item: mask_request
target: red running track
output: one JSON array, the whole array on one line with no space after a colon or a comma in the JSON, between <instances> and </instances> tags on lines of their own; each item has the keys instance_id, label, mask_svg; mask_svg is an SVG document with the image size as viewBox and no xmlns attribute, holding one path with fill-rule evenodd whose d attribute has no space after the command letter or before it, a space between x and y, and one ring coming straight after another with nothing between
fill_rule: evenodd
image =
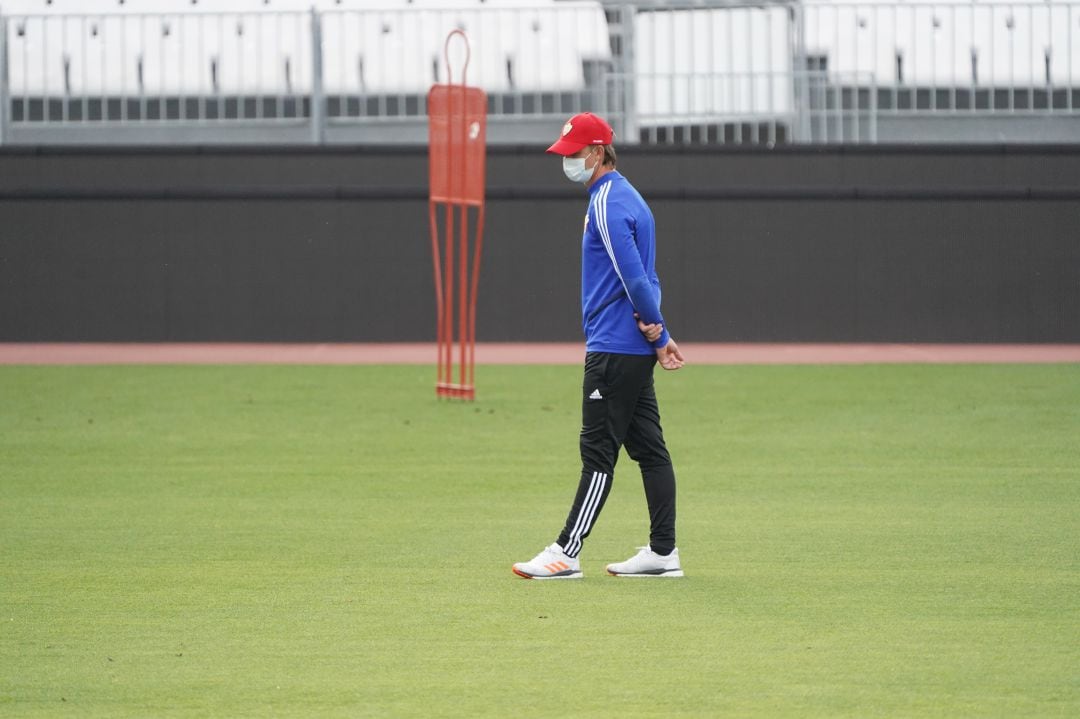
<instances>
[{"instance_id":1,"label":"red running track","mask_svg":"<svg viewBox=\"0 0 1080 719\"><path fill-rule=\"evenodd\" d=\"M435 364L436 352L434 343L316 344L202 343L0 343L0 365L161 364ZM1080 363L1080 344L755 344L686 342L680 345L689 365L746 364L1013 363ZM476 364L583 364L584 347L578 343L479 343L476 350Z\"/></svg>"}]
</instances>

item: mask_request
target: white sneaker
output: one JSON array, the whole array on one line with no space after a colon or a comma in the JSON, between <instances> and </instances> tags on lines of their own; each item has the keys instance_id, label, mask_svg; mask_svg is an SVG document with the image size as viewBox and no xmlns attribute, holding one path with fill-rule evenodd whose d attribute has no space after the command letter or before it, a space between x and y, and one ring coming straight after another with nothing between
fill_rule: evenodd
<instances>
[{"instance_id":1,"label":"white sneaker","mask_svg":"<svg viewBox=\"0 0 1080 719\"><path fill-rule=\"evenodd\" d=\"M607 572L613 576L630 577L683 577L684 573L681 567L677 548L672 551L670 555L665 556L654 553L649 546L640 547L637 554L626 561L607 565Z\"/></svg>"},{"instance_id":2,"label":"white sneaker","mask_svg":"<svg viewBox=\"0 0 1080 719\"><path fill-rule=\"evenodd\" d=\"M567 556L557 543L553 543L528 562L515 563L512 568L513 572L519 576L528 579L577 579L583 576L578 559Z\"/></svg>"}]
</instances>

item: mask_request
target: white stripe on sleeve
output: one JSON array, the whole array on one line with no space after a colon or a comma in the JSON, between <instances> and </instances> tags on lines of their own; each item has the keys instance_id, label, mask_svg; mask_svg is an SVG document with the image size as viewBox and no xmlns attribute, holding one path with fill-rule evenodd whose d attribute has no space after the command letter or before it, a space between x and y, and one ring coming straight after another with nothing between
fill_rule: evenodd
<instances>
[{"instance_id":1,"label":"white stripe on sleeve","mask_svg":"<svg viewBox=\"0 0 1080 719\"><path fill-rule=\"evenodd\" d=\"M604 246L617 274L629 297L629 291L627 288L617 261L613 251L608 225L607 199L613 182L608 182L598 193L595 201L597 224Z\"/></svg>"}]
</instances>

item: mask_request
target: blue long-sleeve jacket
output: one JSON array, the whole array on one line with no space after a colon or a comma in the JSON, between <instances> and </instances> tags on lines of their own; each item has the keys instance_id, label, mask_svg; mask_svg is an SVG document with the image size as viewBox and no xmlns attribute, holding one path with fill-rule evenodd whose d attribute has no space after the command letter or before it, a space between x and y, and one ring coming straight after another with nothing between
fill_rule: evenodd
<instances>
[{"instance_id":1,"label":"blue long-sleeve jacket","mask_svg":"<svg viewBox=\"0 0 1080 719\"><path fill-rule=\"evenodd\" d=\"M599 178L589 189L590 200L585 223L582 254L582 309L587 351L640 355L648 355L665 346L670 338L665 325L662 336L651 345L636 326L635 311L646 324L664 323L660 310L660 282L655 270L655 223L651 211L641 196L620 173L612 171Z\"/></svg>"}]
</instances>

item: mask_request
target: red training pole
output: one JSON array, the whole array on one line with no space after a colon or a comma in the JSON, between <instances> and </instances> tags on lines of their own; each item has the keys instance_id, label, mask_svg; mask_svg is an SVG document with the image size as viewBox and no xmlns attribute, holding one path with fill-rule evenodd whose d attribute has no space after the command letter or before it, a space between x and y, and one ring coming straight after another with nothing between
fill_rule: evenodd
<instances>
[{"instance_id":1,"label":"red training pole","mask_svg":"<svg viewBox=\"0 0 1080 719\"><path fill-rule=\"evenodd\" d=\"M487 98L483 91L465 84L469 55L468 39L462 31L454 30L447 37L444 50L448 71L448 85L433 85L428 95L430 200L429 204L436 298L437 367L436 396L471 400L475 398L475 354L477 298L484 217L485 162ZM453 84L449 60L449 43L455 34L464 39L466 52L461 84ZM438 205L445 207L444 238L440 243ZM475 232L471 232L469 214L472 207L476 208Z\"/></svg>"}]
</instances>

